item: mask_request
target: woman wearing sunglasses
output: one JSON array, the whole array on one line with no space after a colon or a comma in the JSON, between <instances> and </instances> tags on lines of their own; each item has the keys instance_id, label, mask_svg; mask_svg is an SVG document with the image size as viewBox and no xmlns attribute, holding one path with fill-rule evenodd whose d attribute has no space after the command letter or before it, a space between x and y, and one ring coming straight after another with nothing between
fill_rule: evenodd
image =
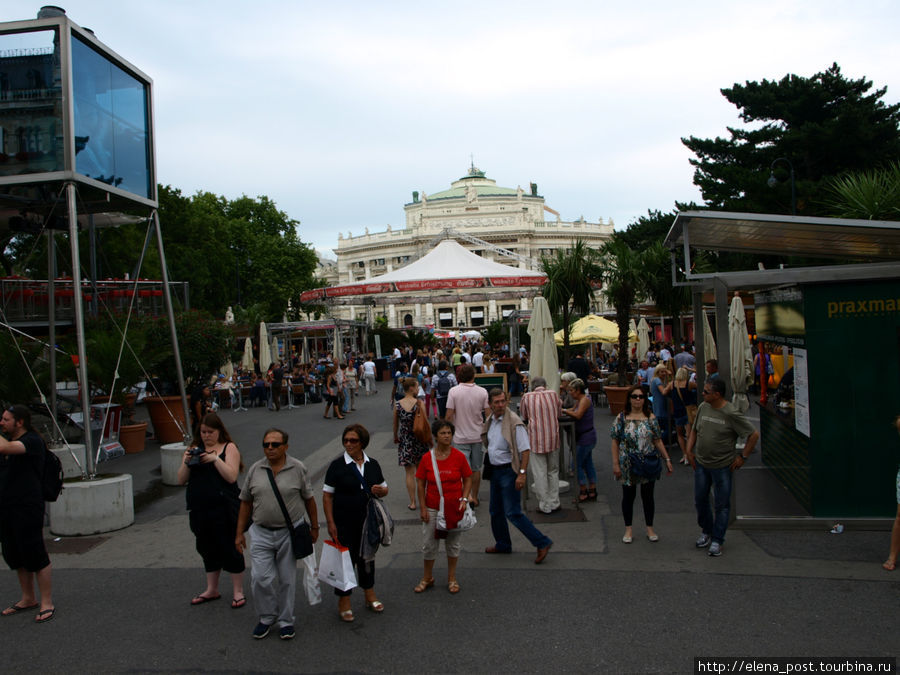
<instances>
[{"instance_id":1,"label":"woman wearing sunglasses","mask_svg":"<svg viewBox=\"0 0 900 675\"><path fill-rule=\"evenodd\" d=\"M657 418L653 415L650 404L640 384L631 387L626 400L624 411L618 415L610 430L613 472L616 479L622 481L623 488L622 507L625 529L622 541L627 544L633 541L632 521L633 517L633 507L637 491L637 485L641 485L641 495L648 540L655 543L659 538L653 527L655 506L654 497L654 485L660 474L653 476L637 475L635 463L644 458L652 459L658 456L663 457L668 476L673 472L671 460L661 439L661 431Z\"/></svg>"}]
</instances>

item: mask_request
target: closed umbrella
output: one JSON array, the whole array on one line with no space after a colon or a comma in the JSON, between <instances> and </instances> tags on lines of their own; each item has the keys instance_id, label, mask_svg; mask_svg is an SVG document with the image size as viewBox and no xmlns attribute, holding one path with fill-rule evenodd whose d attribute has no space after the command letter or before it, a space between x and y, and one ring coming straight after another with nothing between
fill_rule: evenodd
<instances>
[{"instance_id":1,"label":"closed umbrella","mask_svg":"<svg viewBox=\"0 0 900 675\"><path fill-rule=\"evenodd\" d=\"M638 339L635 336L634 340L628 340L632 343L629 346L629 354L630 358L635 358L638 344ZM637 330L635 321L632 317L629 322L629 337L637 335Z\"/></svg>"},{"instance_id":2,"label":"closed umbrella","mask_svg":"<svg viewBox=\"0 0 900 675\"><path fill-rule=\"evenodd\" d=\"M742 412L746 412L749 408L748 389L753 380L753 358L747 328L744 307L739 294L735 292L729 312L729 337L731 368L731 380L734 394L732 403Z\"/></svg>"},{"instance_id":3,"label":"closed umbrella","mask_svg":"<svg viewBox=\"0 0 900 675\"><path fill-rule=\"evenodd\" d=\"M254 365L253 360L252 343L249 337L245 339L243 354L241 361L241 366L245 372L252 372Z\"/></svg>"},{"instance_id":4,"label":"closed umbrella","mask_svg":"<svg viewBox=\"0 0 900 675\"><path fill-rule=\"evenodd\" d=\"M531 339L531 348L529 366L529 378L542 377L546 380L548 389L559 390L559 368L556 343L554 339L553 326L551 314L545 298L539 296L534 299L533 308L527 331Z\"/></svg>"},{"instance_id":5,"label":"closed umbrella","mask_svg":"<svg viewBox=\"0 0 900 675\"><path fill-rule=\"evenodd\" d=\"M306 335L304 335L303 342L301 357L301 363L307 363L310 359L309 348L308 343L308 339Z\"/></svg>"},{"instance_id":6,"label":"closed umbrella","mask_svg":"<svg viewBox=\"0 0 900 675\"><path fill-rule=\"evenodd\" d=\"M643 360L650 348L650 328L645 319L642 317L639 322L637 327L638 341L638 361Z\"/></svg>"},{"instance_id":7,"label":"closed umbrella","mask_svg":"<svg viewBox=\"0 0 900 675\"><path fill-rule=\"evenodd\" d=\"M280 356L280 353L278 341L276 337L273 337L271 343L270 350L271 348L271 354L273 361L278 360Z\"/></svg>"},{"instance_id":8,"label":"closed umbrella","mask_svg":"<svg viewBox=\"0 0 900 675\"><path fill-rule=\"evenodd\" d=\"M339 326L336 325L334 329L333 342L333 360L336 367L340 365L343 357L343 353Z\"/></svg>"},{"instance_id":9,"label":"closed umbrella","mask_svg":"<svg viewBox=\"0 0 900 675\"><path fill-rule=\"evenodd\" d=\"M717 349L711 328L708 316L704 310L703 312L704 324L703 328L704 332L704 363L712 359L717 359ZM741 311L743 315L743 307Z\"/></svg>"},{"instance_id":10,"label":"closed umbrella","mask_svg":"<svg viewBox=\"0 0 900 675\"><path fill-rule=\"evenodd\" d=\"M234 373L234 367L231 359L229 359L222 368L222 372L229 381L233 377Z\"/></svg>"},{"instance_id":11,"label":"closed umbrella","mask_svg":"<svg viewBox=\"0 0 900 675\"><path fill-rule=\"evenodd\" d=\"M265 373L272 362L272 357L267 330L265 322L261 322L259 331L260 333L259 343L260 341L259 358L259 367L261 372Z\"/></svg>"}]
</instances>

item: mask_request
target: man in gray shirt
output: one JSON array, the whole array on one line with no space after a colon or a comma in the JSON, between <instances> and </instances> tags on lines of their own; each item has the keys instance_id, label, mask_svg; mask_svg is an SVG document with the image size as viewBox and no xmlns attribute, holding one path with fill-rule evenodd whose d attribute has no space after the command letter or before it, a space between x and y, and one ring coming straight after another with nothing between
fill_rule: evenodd
<instances>
[{"instance_id":1,"label":"man in gray shirt","mask_svg":"<svg viewBox=\"0 0 900 675\"><path fill-rule=\"evenodd\" d=\"M726 529L729 522L733 472L743 466L759 439L759 434L747 418L725 399L725 383L720 377L706 381L702 394L704 401L699 407L696 418L688 439L685 454L694 470L694 495L697 520L702 532L695 545L699 548L709 547L709 556L721 556ZM741 437L748 437L741 453L736 449L736 440ZM710 490L714 492L715 517L710 507Z\"/></svg>"}]
</instances>

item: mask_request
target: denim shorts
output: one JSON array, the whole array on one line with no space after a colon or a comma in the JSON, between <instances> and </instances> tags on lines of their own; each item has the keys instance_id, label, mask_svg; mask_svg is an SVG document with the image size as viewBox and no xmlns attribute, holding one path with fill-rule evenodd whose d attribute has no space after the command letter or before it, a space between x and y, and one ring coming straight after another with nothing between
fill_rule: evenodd
<instances>
[{"instance_id":1,"label":"denim shorts","mask_svg":"<svg viewBox=\"0 0 900 675\"><path fill-rule=\"evenodd\" d=\"M479 442L478 443L462 444L455 444L454 446L465 455L473 472L477 472L481 471L483 466L484 448L483 444Z\"/></svg>"}]
</instances>

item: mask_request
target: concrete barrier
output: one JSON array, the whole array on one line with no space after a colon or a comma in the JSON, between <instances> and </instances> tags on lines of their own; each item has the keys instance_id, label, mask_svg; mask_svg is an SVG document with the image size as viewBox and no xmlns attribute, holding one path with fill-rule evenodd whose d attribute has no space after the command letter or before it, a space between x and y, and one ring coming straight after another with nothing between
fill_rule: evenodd
<instances>
[{"instance_id":1,"label":"concrete barrier","mask_svg":"<svg viewBox=\"0 0 900 675\"><path fill-rule=\"evenodd\" d=\"M184 460L184 453L188 446L181 442L163 444L160 449L161 453L161 467L162 481L164 485L174 486L178 486L177 475L178 470Z\"/></svg>"},{"instance_id":2,"label":"concrete barrier","mask_svg":"<svg viewBox=\"0 0 900 675\"><path fill-rule=\"evenodd\" d=\"M132 478L131 474L116 474L93 480L68 480L58 500L49 504L51 533L62 536L89 535L114 531L130 526L134 521L133 493Z\"/></svg>"},{"instance_id":3,"label":"concrete barrier","mask_svg":"<svg viewBox=\"0 0 900 675\"><path fill-rule=\"evenodd\" d=\"M68 447L49 448L60 460L63 468L64 479L82 477L82 469L85 465L86 457L85 444L69 444Z\"/></svg>"}]
</instances>

